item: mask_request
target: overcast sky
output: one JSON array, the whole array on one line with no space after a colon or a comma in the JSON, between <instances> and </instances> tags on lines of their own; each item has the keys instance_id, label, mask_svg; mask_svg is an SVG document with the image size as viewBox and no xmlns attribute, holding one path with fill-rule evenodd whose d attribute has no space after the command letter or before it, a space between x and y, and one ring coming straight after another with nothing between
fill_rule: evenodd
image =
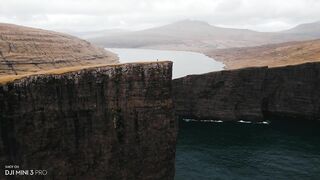
<instances>
[{"instance_id":1,"label":"overcast sky","mask_svg":"<svg viewBox=\"0 0 320 180\"><path fill-rule=\"evenodd\" d=\"M135 30L153 27L187 19L205 21L213 25L217 25L227 27L246 28L261 31L275 31L290 28L301 23L311 22L320 20L320 0L0 0L0 22L11 23L54 30L73 31L86 31L118 28Z\"/></svg>"}]
</instances>

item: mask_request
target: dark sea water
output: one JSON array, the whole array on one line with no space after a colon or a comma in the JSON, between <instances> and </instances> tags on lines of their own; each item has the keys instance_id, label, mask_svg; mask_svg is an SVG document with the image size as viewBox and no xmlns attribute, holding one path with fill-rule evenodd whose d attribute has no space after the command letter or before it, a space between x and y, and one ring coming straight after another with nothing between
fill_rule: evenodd
<instances>
[{"instance_id":1,"label":"dark sea water","mask_svg":"<svg viewBox=\"0 0 320 180\"><path fill-rule=\"evenodd\" d=\"M320 123L313 122L279 121L272 122L268 125L264 124L236 123L190 122L180 121L176 157L176 180L258 180L262 179L279 180L320 180ZM174 62L173 69L173 78L176 78L191 74L200 74L213 71L218 71L223 69L224 65L202 54L192 52L152 50L144 49L128 49L106 48L117 53L122 63L130 62L145 61L170 60Z\"/></svg>"},{"instance_id":2,"label":"dark sea water","mask_svg":"<svg viewBox=\"0 0 320 180\"><path fill-rule=\"evenodd\" d=\"M304 123L293 121L273 121L268 125L263 124L227 123L226 122L220 123L188 122L180 121L176 157L176 180L211 180L218 179L253 180L266 179L311 180L320 180L320 124L315 122L309 123Z\"/></svg>"}]
</instances>

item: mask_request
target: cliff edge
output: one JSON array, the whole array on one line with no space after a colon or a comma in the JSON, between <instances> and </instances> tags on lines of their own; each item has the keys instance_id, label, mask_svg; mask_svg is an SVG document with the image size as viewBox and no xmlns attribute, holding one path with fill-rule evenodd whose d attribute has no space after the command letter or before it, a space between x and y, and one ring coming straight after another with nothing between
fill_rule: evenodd
<instances>
[{"instance_id":1,"label":"cliff edge","mask_svg":"<svg viewBox=\"0 0 320 180\"><path fill-rule=\"evenodd\" d=\"M30 76L0 85L0 158L1 166L8 165L18 165L20 169L38 169L47 171L47 176L23 176L24 179L135 179L160 179L174 179L175 146L176 142L177 128L174 117L171 89L172 63L167 62L123 64L84 69L60 74L50 74ZM1 172L0 179L5 178Z\"/></svg>"},{"instance_id":2,"label":"cliff edge","mask_svg":"<svg viewBox=\"0 0 320 180\"><path fill-rule=\"evenodd\" d=\"M320 120L320 63L315 62L298 65L273 68L263 67L249 68L216 72L199 75L192 75L178 79L173 80L173 93L176 115L180 117L200 119L231 120L230 121L246 120L257 121L279 118L316 120Z\"/></svg>"}]
</instances>

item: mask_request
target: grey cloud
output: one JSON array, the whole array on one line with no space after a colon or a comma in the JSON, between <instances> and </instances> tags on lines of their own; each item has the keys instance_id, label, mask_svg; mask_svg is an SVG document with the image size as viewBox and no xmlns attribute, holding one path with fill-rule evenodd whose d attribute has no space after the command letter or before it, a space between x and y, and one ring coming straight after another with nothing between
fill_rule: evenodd
<instances>
[{"instance_id":1,"label":"grey cloud","mask_svg":"<svg viewBox=\"0 0 320 180\"><path fill-rule=\"evenodd\" d=\"M0 21L5 22L56 30L62 30L85 31L103 29L121 28L133 30L152 27L165 24L184 19L190 19L206 21L214 25L238 28L245 28L262 31L275 31L289 28L300 23L309 22L320 20L320 1L316 0L271 0L267 1L249 0L54 0L0 0Z\"/></svg>"}]
</instances>

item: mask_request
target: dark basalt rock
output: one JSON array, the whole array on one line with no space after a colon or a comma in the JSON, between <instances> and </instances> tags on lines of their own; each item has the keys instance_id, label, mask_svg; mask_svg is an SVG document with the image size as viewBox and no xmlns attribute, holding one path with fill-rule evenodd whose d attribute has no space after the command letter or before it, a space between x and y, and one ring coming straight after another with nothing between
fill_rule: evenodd
<instances>
[{"instance_id":1,"label":"dark basalt rock","mask_svg":"<svg viewBox=\"0 0 320 180\"><path fill-rule=\"evenodd\" d=\"M171 80L172 62L160 62L158 63L128 64L86 69L75 72L71 72L60 75L38 75L25 78L0 86L0 160L2 169L6 165L19 165L21 169L44 169L48 171L48 176L19 176L19 179L110 179L114 180L119 179L157 179L161 180L174 178L175 149L177 128L174 116L171 89ZM0 179L9 178L4 176L1 172Z\"/></svg>"},{"instance_id":2,"label":"dark basalt rock","mask_svg":"<svg viewBox=\"0 0 320 180\"><path fill-rule=\"evenodd\" d=\"M274 68L262 67L233 70L209 73L201 75L192 75L178 79L173 80L173 94L176 111L176 115L180 117L200 119L204 119L229 120L233 121L238 120L245 120L258 121L267 119L280 118L320 120L320 63L305 63L307 64Z\"/></svg>"}]
</instances>

